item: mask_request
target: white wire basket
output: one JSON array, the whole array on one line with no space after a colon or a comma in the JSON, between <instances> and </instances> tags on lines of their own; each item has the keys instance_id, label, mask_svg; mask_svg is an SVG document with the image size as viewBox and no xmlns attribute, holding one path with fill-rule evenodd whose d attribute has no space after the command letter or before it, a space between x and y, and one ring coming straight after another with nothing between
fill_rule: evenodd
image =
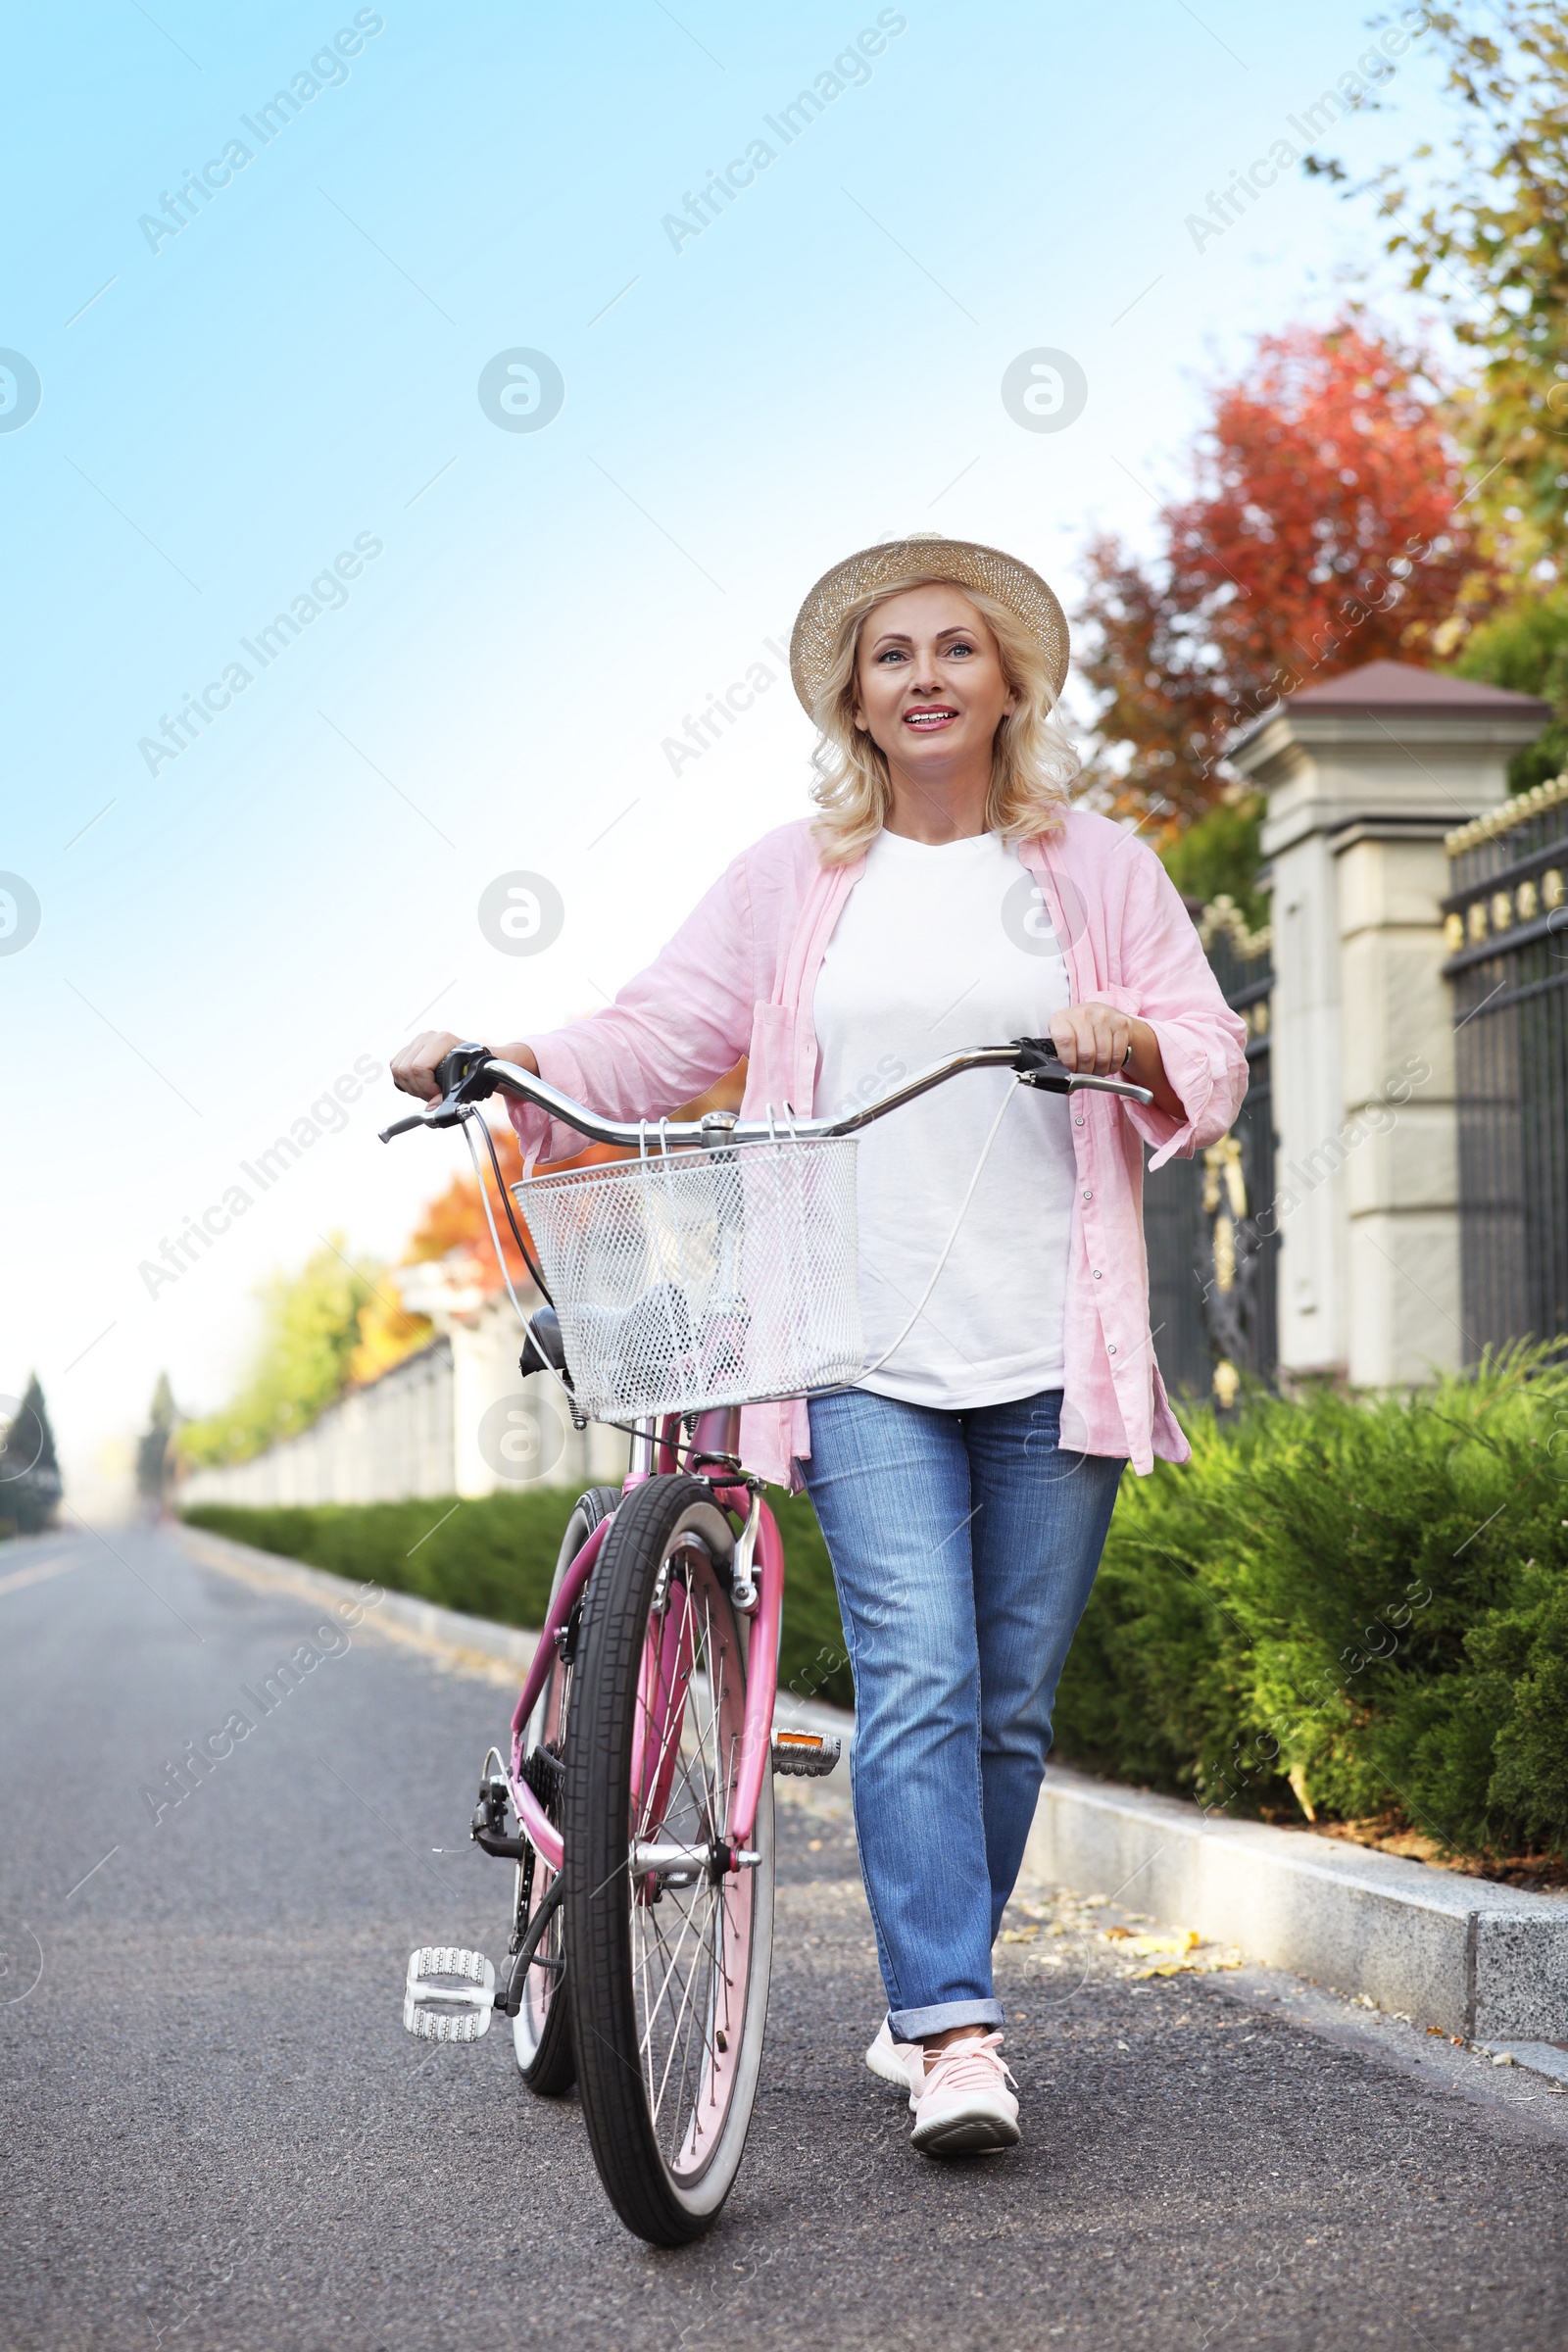
<instances>
[{"instance_id":1,"label":"white wire basket","mask_svg":"<svg viewBox=\"0 0 1568 2352\"><path fill-rule=\"evenodd\" d=\"M763 1144L674 1152L526 1180L511 1188L533 1236L557 1310L577 1405L592 1418L618 1421L796 1396L857 1378L864 1359L858 1292L855 1138L798 1140L781 1137Z\"/></svg>"}]
</instances>

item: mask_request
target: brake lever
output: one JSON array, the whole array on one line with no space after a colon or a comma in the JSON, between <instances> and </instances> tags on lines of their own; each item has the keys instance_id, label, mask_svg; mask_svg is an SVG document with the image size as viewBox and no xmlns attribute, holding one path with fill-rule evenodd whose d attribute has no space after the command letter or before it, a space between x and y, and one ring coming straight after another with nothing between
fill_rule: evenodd
<instances>
[{"instance_id":1,"label":"brake lever","mask_svg":"<svg viewBox=\"0 0 1568 2352\"><path fill-rule=\"evenodd\" d=\"M1018 1051L1011 1066L1023 1082L1038 1090L1066 1095L1084 1091L1105 1092L1149 1106L1153 1101L1150 1091L1129 1081L1087 1073L1067 1072L1051 1038L1024 1038L1012 1041Z\"/></svg>"},{"instance_id":2,"label":"brake lever","mask_svg":"<svg viewBox=\"0 0 1568 2352\"><path fill-rule=\"evenodd\" d=\"M1053 1065L1063 1084L1067 1074L1063 1068L1053 1040L1048 1037L1021 1037L1011 1042L1016 1050L1016 1056L1011 1066L1021 1076L1031 1080Z\"/></svg>"},{"instance_id":3,"label":"brake lever","mask_svg":"<svg viewBox=\"0 0 1568 2352\"><path fill-rule=\"evenodd\" d=\"M471 1043L453 1048L434 1067L432 1075L442 1090L442 1101L432 1108L412 1115L378 1132L383 1143L416 1127L444 1128L460 1124L467 1114L467 1106L491 1096L496 1090L496 1082L484 1072L483 1066L493 1058L489 1048Z\"/></svg>"}]
</instances>

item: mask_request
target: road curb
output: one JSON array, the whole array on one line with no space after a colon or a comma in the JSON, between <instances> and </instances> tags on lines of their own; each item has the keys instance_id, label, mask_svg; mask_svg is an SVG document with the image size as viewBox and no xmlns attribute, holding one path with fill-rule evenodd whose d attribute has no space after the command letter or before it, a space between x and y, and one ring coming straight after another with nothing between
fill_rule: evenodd
<instances>
[{"instance_id":1,"label":"road curb","mask_svg":"<svg viewBox=\"0 0 1568 2352\"><path fill-rule=\"evenodd\" d=\"M1195 1928L1205 1939L1237 1946L1264 1962L1469 2040L1493 2045L1555 2042L1568 2036L1568 1897L1522 1891L1301 1833L1201 1813L1196 1804L1122 1788L1054 1764L1050 1766L1025 1852L1024 1875L1115 1898L1163 1922Z\"/></svg>"}]
</instances>

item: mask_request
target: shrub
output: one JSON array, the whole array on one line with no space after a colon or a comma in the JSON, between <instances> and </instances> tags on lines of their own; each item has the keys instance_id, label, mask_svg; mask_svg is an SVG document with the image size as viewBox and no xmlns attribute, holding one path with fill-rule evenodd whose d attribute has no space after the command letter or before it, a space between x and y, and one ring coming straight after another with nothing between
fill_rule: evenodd
<instances>
[{"instance_id":1,"label":"shrub","mask_svg":"<svg viewBox=\"0 0 1568 2352\"><path fill-rule=\"evenodd\" d=\"M1408 1397L1360 1402L1324 1389L1295 1402L1258 1398L1223 1433L1205 1412L1192 1416L1193 1462L1124 1482L1099 1584L1061 1682L1056 1720L1060 1749L1100 1769L1249 1812L1288 1806L1345 1820L1394 1810L1444 1843L1476 1854L1568 1840L1568 1377L1538 1352L1517 1352Z\"/></svg>"}]
</instances>

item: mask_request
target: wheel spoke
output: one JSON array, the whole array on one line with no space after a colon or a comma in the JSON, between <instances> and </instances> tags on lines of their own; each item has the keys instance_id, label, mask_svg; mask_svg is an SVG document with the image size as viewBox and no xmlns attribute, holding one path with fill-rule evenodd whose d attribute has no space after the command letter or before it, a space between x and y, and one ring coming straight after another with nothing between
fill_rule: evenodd
<instances>
[{"instance_id":1,"label":"wheel spoke","mask_svg":"<svg viewBox=\"0 0 1568 2352\"><path fill-rule=\"evenodd\" d=\"M659 2085L658 2100L653 2109L653 2122L657 2128L670 2070L681 2042L681 2027L690 2010L694 2021L696 2013L692 2008L693 1997L703 1973L700 1968L694 1968L686 1980L680 2007L670 2030L669 2047ZM699 1937L699 1949L706 1949L706 1937ZM680 2121L680 2108L677 2102L676 2127ZM692 1924L696 1914L688 1914L688 1924Z\"/></svg>"},{"instance_id":2,"label":"wheel spoke","mask_svg":"<svg viewBox=\"0 0 1568 2352\"><path fill-rule=\"evenodd\" d=\"M648 1998L645 1974L645 2013L649 2022L639 2044L645 2050L651 2048L654 2033L666 1997L669 1985L693 1922L693 1912L680 1912L681 1926L674 1951L670 1952L662 1922L655 1920L655 1929L661 1953L668 1956L668 1964L656 1995L651 2002ZM649 1911L653 1906L640 1906Z\"/></svg>"},{"instance_id":3,"label":"wheel spoke","mask_svg":"<svg viewBox=\"0 0 1568 2352\"><path fill-rule=\"evenodd\" d=\"M708 2073L703 2060L710 2069L714 2053L710 2031L711 2016L710 1992L711 1979L710 1970L704 1970L701 2002L693 2001L689 2010L681 2060L681 2080L682 2099L678 2101L670 2132L670 2158L676 2159L688 2133L682 2123L687 2110L685 2092L691 2091L690 2111L694 2120L700 2107L702 2088ZM692 2082L691 2052L693 2040L698 2032L701 2018L698 2070L695 2086ZM710 1901L708 1914L710 1928L714 1917L722 1915L722 1898ZM709 1935L706 1931L703 1938L704 1950L710 1955L711 1948ZM698 1980L694 1974L693 1988Z\"/></svg>"},{"instance_id":4,"label":"wheel spoke","mask_svg":"<svg viewBox=\"0 0 1568 2352\"><path fill-rule=\"evenodd\" d=\"M772 1902L770 1802L745 1842L758 1844L757 1869L715 1868L729 1837L745 1738L747 1638L716 1558L711 1492L688 1477L660 1474L629 1493L588 1612L574 1693L575 1719L606 1710L603 1743L576 1723L566 1784L570 1888L559 1947L573 1957L564 1983L573 2013L585 2116L597 2164L623 2220L657 2243L676 2243L700 2232L725 2196L739 2160L755 2080L768 1962L766 1936ZM637 1867L638 1849L665 1854L662 1868Z\"/></svg>"},{"instance_id":5,"label":"wheel spoke","mask_svg":"<svg viewBox=\"0 0 1568 2352\"><path fill-rule=\"evenodd\" d=\"M689 1890L664 1886L651 1902L643 1886L628 1878L640 2064L653 2126L673 2163L689 2139L704 2134L704 2099L716 2104L709 2087L718 2058L714 2031L732 2027L728 1954L730 1887L704 1883ZM633 1838L659 1834L698 1847L723 1835L737 1740L723 1720L731 1701L726 1657L714 1643L712 1593L699 1569L683 1588L688 1629L667 1666L663 1617L649 1618L637 1700L643 1725L641 1786L634 1793ZM660 1819L651 1800L668 1770L671 1778ZM678 1920L660 1916L673 1901Z\"/></svg>"}]
</instances>

